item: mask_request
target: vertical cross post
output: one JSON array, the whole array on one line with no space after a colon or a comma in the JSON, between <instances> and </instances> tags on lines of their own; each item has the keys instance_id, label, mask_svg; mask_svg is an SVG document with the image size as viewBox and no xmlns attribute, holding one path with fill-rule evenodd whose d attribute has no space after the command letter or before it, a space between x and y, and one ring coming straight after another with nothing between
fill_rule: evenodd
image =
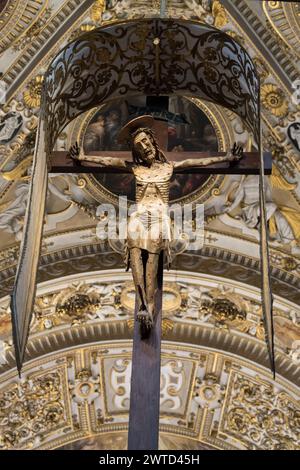
<instances>
[{"instance_id":1,"label":"vertical cross post","mask_svg":"<svg viewBox=\"0 0 300 470\"><path fill-rule=\"evenodd\" d=\"M160 18L165 18L166 12L166 8L167 0L160 0Z\"/></svg>"},{"instance_id":2,"label":"vertical cross post","mask_svg":"<svg viewBox=\"0 0 300 470\"><path fill-rule=\"evenodd\" d=\"M160 381L161 323L162 312L163 280L163 256L161 253L159 263L158 272L157 287L155 299L155 321L149 337L145 339L141 339L139 323L136 319L136 311L135 317L133 347L130 401L129 423L128 444L128 450L158 450L159 426Z\"/></svg>"}]
</instances>

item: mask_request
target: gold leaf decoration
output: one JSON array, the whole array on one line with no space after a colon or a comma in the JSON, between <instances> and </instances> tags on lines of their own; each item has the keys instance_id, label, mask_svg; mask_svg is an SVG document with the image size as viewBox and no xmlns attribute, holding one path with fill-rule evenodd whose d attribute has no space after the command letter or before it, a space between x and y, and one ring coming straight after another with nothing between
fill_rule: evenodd
<instances>
[{"instance_id":1,"label":"gold leaf decoration","mask_svg":"<svg viewBox=\"0 0 300 470\"><path fill-rule=\"evenodd\" d=\"M261 98L263 106L267 109L274 115L277 117L283 117L287 115L288 109L288 102L283 92L277 85L270 83L264 84L261 88Z\"/></svg>"},{"instance_id":2,"label":"gold leaf decoration","mask_svg":"<svg viewBox=\"0 0 300 470\"><path fill-rule=\"evenodd\" d=\"M91 19L95 22L100 22L102 18L102 14L105 10L105 0L95 0L95 1L91 8L90 13Z\"/></svg>"},{"instance_id":3,"label":"gold leaf decoration","mask_svg":"<svg viewBox=\"0 0 300 470\"><path fill-rule=\"evenodd\" d=\"M23 93L23 98L25 103L27 107L32 108L36 108L40 107L41 99L42 86L44 78L44 76L42 75L37 75L34 80L32 80L29 84L27 88Z\"/></svg>"},{"instance_id":4,"label":"gold leaf decoration","mask_svg":"<svg viewBox=\"0 0 300 470\"><path fill-rule=\"evenodd\" d=\"M212 14L215 19L214 24L215 28L220 28L224 26L228 23L228 20L227 15L225 9L219 0L215 0L213 3L212 10Z\"/></svg>"},{"instance_id":5,"label":"gold leaf decoration","mask_svg":"<svg viewBox=\"0 0 300 470\"><path fill-rule=\"evenodd\" d=\"M34 439L36 439L37 434L50 433L60 428L66 428L68 423L67 414L64 399L64 370L61 368L55 371L47 373L43 372L32 378L21 381L12 383L7 390L2 391L0 396L1 410L0 435L0 450L23 448L30 448Z\"/></svg>"},{"instance_id":6,"label":"gold leaf decoration","mask_svg":"<svg viewBox=\"0 0 300 470\"><path fill-rule=\"evenodd\" d=\"M270 178L272 187L278 189L289 191L295 190L297 186L297 183L290 183L284 179L277 167L273 163L272 169L272 173Z\"/></svg>"}]
</instances>

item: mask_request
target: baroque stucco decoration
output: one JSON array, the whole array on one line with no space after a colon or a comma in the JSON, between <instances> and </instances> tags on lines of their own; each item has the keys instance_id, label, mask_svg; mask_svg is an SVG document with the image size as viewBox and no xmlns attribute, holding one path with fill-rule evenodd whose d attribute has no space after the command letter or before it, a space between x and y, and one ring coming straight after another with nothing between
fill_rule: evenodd
<instances>
[{"instance_id":1,"label":"baroque stucco decoration","mask_svg":"<svg viewBox=\"0 0 300 470\"><path fill-rule=\"evenodd\" d=\"M276 387L265 377L262 369L229 354L220 355L212 349L186 346L184 350L171 343L165 343L162 353L162 372L161 391L160 448L197 449L206 444L209 449L235 450L267 450L276 449L295 450L299 448L299 407L297 390L282 378ZM101 344L69 349L68 354L56 353L32 363L24 372L24 382L15 383L11 374L3 374L0 386L0 396L2 407L1 435L0 445L1 449L38 449L42 450L62 448L71 449L104 449L125 448L128 422L129 382L131 364L130 347L127 342L108 341ZM73 446L69 444L86 439L86 446ZM116 437L114 442L108 438L111 433ZM170 440L164 443L165 432Z\"/></svg>"},{"instance_id":2,"label":"baroque stucco decoration","mask_svg":"<svg viewBox=\"0 0 300 470\"><path fill-rule=\"evenodd\" d=\"M217 449L299 449L298 421L299 417L299 338L299 307L276 295L274 306L278 374L276 384L268 370L264 345L259 289L251 289L244 283L228 281L225 289L221 278L181 272L167 274L164 300L161 399L161 447L172 448L175 444L164 442L164 433L171 434L175 440L181 438L178 448L191 449L204 444ZM3 402L0 446L4 449L52 449L60 447L77 448L72 442L94 436L86 448L97 446L112 450L115 446L108 438L109 433L125 433L115 445L125 447L128 421L131 350L130 342L134 304L134 289L128 273L118 270L65 277L40 285L37 295L28 349L30 361L25 364L22 381L16 380L12 345L10 341L9 300L4 298L0 305L0 338L5 344L5 364L1 364L0 398Z\"/></svg>"}]
</instances>

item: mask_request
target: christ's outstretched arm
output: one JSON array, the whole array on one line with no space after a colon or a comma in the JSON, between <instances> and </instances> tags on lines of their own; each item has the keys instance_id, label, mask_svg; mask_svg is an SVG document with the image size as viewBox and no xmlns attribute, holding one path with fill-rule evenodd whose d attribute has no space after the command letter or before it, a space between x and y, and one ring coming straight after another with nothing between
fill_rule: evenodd
<instances>
[{"instance_id":1,"label":"christ's outstretched arm","mask_svg":"<svg viewBox=\"0 0 300 470\"><path fill-rule=\"evenodd\" d=\"M239 160L242 158L243 154L242 148L234 144L233 148L227 155L223 156L210 157L194 159L187 159L180 161L174 163L174 171L189 168L208 166L215 163L240 161Z\"/></svg>"},{"instance_id":2,"label":"christ's outstretched arm","mask_svg":"<svg viewBox=\"0 0 300 470\"><path fill-rule=\"evenodd\" d=\"M132 167L132 163L116 157L104 157L97 155L85 155L80 148L77 142L69 149L69 156L73 159L79 161L86 161L96 163L100 166L113 168L120 169L126 169L130 171Z\"/></svg>"}]
</instances>

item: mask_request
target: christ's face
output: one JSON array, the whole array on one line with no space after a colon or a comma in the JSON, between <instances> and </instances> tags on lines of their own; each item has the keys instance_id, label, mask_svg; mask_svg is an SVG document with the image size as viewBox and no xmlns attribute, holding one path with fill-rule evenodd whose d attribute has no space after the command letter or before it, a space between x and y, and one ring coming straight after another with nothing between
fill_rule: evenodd
<instances>
[{"instance_id":1,"label":"christ's face","mask_svg":"<svg viewBox=\"0 0 300 470\"><path fill-rule=\"evenodd\" d=\"M139 132L134 139L133 144L142 159L149 165L155 160L156 150L153 143L151 138L148 134L144 132Z\"/></svg>"}]
</instances>

